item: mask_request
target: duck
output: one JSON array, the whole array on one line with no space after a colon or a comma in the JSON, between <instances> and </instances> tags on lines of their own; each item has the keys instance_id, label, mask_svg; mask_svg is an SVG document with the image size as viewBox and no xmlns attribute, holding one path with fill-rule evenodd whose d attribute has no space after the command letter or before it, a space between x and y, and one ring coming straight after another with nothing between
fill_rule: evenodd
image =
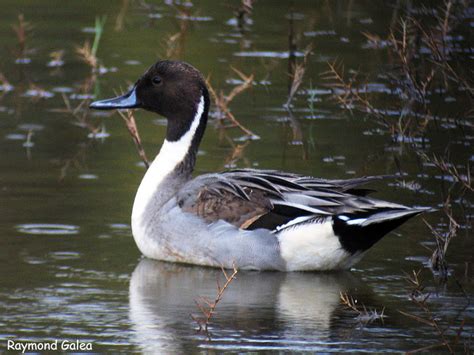
<instances>
[{"instance_id":1,"label":"duck","mask_svg":"<svg viewBox=\"0 0 474 355\"><path fill-rule=\"evenodd\" d=\"M193 177L197 154L207 124L210 106L209 92L203 75L191 65L183 61L159 60L140 77L126 94L117 97L92 102L89 108L99 110L144 109L167 118L166 136L159 152L147 170L137 190L132 209L131 226L133 237L141 253L148 258L164 261L222 268L234 268L246 270L301 271L321 271L351 269L377 241L409 219L427 210L422 207L410 207L369 197L371 190L364 187L367 183L383 179L387 176L369 176L342 180L330 180L275 170L264 170L241 168Z\"/></svg>"}]
</instances>

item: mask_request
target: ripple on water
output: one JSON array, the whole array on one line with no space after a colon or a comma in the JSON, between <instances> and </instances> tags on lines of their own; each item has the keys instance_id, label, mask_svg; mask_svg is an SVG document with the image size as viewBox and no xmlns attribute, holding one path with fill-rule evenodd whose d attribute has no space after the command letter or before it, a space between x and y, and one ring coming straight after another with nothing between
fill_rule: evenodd
<instances>
[{"instance_id":1,"label":"ripple on water","mask_svg":"<svg viewBox=\"0 0 474 355\"><path fill-rule=\"evenodd\" d=\"M263 51L240 51L242 52L238 52L234 53L234 56L245 57L261 57L278 58L282 58L284 59L289 57L289 52ZM297 57L303 57L305 53L301 52L294 52L294 56Z\"/></svg>"},{"instance_id":2,"label":"ripple on water","mask_svg":"<svg viewBox=\"0 0 474 355\"><path fill-rule=\"evenodd\" d=\"M80 179L89 180L93 180L98 179L98 176L94 174L81 174L77 177Z\"/></svg>"},{"instance_id":3,"label":"ripple on water","mask_svg":"<svg viewBox=\"0 0 474 355\"><path fill-rule=\"evenodd\" d=\"M79 226L72 225L58 224L35 223L33 224L21 224L16 226L16 229L20 232L25 234L36 235L70 235L79 233Z\"/></svg>"},{"instance_id":4,"label":"ripple on water","mask_svg":"<svg viewBox=\"0 0 474 355\"><path fill-rule=\"evenodd\" d=\"M337 34L336 31L332 30L321 30L317 31L314 31L304 32L304 36L310 37L323 36L334 36Z\"/></svg>"},{"instance_id":5,"label":"ripple on water","mask_svg":"<svg viewBox=\"0 0 474 355\"><path fill-rule=\"evenodd\" d=\"M12 133L13 134L9 134L5 135L5 139L10 140L24 140L26 139L26 135L22 134Z\"/></svg>"},{"instance_id":6,"label":"ripple on water","mask_svg":"<svg viewBox=\"0 0 474 355\"><path fill-rule=\"evenodd\" d=\"M54 93L53 93L49 91L38 89L28 89L23 95L23 96L28 97L37 98L41 98L48 99L54 97Z\"/></svg>"},{"instance_id":7,"label":"ripple on water","mask_svg":"<svg viewBox=\"0 0 474 355\"><path fill-rule=\"evenodd\" d=\"M136 60L126 60L124 63L127 65L141 65L142 63L140 61Z\"/></svg>"},{"instance_id":8,"label":"ripple on water","mask_svg":"<svg viewBox=\"0 0 474 355\"><path fill-rule=\"evenodd\" d=\"M194 16L182 15L178 15L175 17L181 20L193 21L200 22L204 22L213 21L213 18L209 16Z\"/></svg>"},{"instance_id":9,"label":"ripple on water","mask_svg":"<svg viewBox=\"0 0 474 355\"><path fill-rule=\"evenodd\" d=\"M18 129L25 131L39 131L44 129L44 125L33 123L26 123L18 125Z\"/></svg>"},{"instance_id":10,"label":"ripple on water","mask_svg":"<svg viewBox=\"0 0 474 355\"><path fill-rule=\"evenodd\" d=\"M63 93L69 93L73 92L73 89L70 87L63 87L59 86L61 87L55 87L51 90L54 92Z\"/></svg>"},{"instance_id":11,"label":"ripple on water","mask_svg":"<svg viewBox=\"0 0 474 355\"><path fill-rule=\"evenodd\" d=\"M131 232L131 226L128 224L118 223L114 223L109 225L112 231L112 234L117 235L126 236L130 236Z\"/></svg>"},{"instance_id":12,"label":"ripple on water","mask_svg":"<svg viewBox=\"0 0 474 355\"><path fill-rule=\"evenodd\" d=\"M47 261L43 258L36 257L32 256L25 256L24 258L23 256L23 261L31 265L38 265L45 264Z\"/></svg>"},{"instance_id":13,"label":"ripple on water","mask_svg":"<svg viewBox=\"0 0 474 355\"><path fill-rule=\"evenodd\" d=\"M88 134L88 138L93 139L102 139L107 138L111 135L110 134L104 131L102 132L93 132Z\"/></svg>"},{"instance_id":14,"label":"ripple on water","mask_svg":"<svg viewBox=\"0 0 474 355\"><path fill-rule=\"evenodd\" d=\"M147 16L150 18L155 19L159 19L163 17L163 15L159 13L152 13Z\"/></svg>"},{"instance_id":15,"label":"ripple on water","mask_svg":"<svg viewBox=\"0 0 474 355\"><path fill-rule=\"evenodd\" d=\"M117 230L126 230L130 229L130 225L129 224L119 223L113 223L109 225L110 227L111 228Z\"/></svg>"},{"instance_id":16,"label":"ripple on water","mask_svg":"<svg viewBox=\"0 0 474 355\"><path fill-rule=\"evenodd\" d=\"M49 254L52 259L57 260L70 260L79 259L81 256L81 254L77 252L65 251L56 251L58 252L53 252Z\"/></svg>"}]
</instances>

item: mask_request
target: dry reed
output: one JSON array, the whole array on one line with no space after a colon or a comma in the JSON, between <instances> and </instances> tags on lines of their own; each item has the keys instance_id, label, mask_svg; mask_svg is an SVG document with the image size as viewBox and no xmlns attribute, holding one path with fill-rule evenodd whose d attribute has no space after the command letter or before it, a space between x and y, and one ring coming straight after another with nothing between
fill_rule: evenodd
<instances>
[{"instance_id":1,"label":"dry reed","mask_svg":"<svg viewBox=\"0 0 474 355\"><path fill-rule=\"evenodd\" d=\"M143 147L139 133L134 116L132 110L125 110L125 112L117 111L124 121L126 125L127 129L132 137L136 147L139 155L148 170L150 164L145 151Z\"/></svg>"},{"instance_id":2,"label":"dry reed","mask_svg":"<svg viewBox=\"0 0 474 355\"><path fill-rule=\"evenodd\" d=\"M229 109L229 105L234 98L246 90L252 87L253 83L254 75L252 74L248 76L244 74L240 71L235 68L231 67L232 70L241 78L243 82L239 85L233 88L229 94L225 95L223 91L216 92L216 91L211 84L209 78L207 81L208 88L212 98L216 106L222 117L230 121L231 125L229 126L222 126L226 128L231 127L238 127L247 135L249 139L257 139L260 137L247 128L238 121Z\"/></svg>"},{"instance_id":3,"label":"dry reed","mask_svg":"<svg viewBox=\"0 0 474 355\"><path fill-rule=\"evenodd\" d=\"M222 268L222 272L224 276L225 280L224 284L221 286L219 279L216 280L217 286L217 291L216 295L213 300L206 297L201 297L195 301L196 305L200 312L201 312L202 316L191 315L192 319L198 324L198 331L205 332L209 336L208 328L211 321L216 312L217 305L221 301L223 297L225 292L230 285L236 278L238 271L234 263L232 273L228 274L224 268Z\"/></svg>"},{"instance_id":4,"label":"dry reed","mask_svg":"<svg viewBox=\"0 0 474 355\"><path fill-rule=\"evenodd\" d=\"M359 305L357 301L351 296L346 293L341 292L340 297L341 303L356 313L357 313L357 320L362 324L368 324L373 322L379 319L383 324L384 320L387 316L384 314L385 308L383 308L380 312L375 309L367 309L364 304Z\"/></svg>"}]
</instances>

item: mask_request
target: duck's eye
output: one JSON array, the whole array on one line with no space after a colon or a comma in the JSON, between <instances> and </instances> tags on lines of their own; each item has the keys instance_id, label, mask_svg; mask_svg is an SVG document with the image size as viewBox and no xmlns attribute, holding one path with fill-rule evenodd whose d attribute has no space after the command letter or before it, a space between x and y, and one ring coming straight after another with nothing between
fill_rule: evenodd
<instances>
[{"instance_id":1,"label":"duck's eye","mask_svg":"<svg viewBox=\"0 0 474 355\"><path fill-rule=\"evenodd\" d=\"M155 85L159 85L162 81L161 77L157 76L154 76L152 79L153 84Z\"/></svg>"}]
</instances>

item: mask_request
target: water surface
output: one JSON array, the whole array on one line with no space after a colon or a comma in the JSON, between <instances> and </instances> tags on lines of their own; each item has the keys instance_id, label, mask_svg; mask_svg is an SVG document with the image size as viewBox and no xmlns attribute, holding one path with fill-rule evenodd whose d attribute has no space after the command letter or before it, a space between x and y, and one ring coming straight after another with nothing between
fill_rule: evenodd
<instances>
[{"instance_id":1,"label":"water surface","mask_svg":"<svg viewBox=\"0 0 474 355\"><path fill-rule=\"evenodd\" d=\"M66 111L63 95L74 109L87 97L108 97L128 86L158 58L168 56L189 61L209 77L214 87L228 92L242 81L231 67L255 76L253 88L239 95L230 106L235 116L261 139L247 142L239 129L218 130L215 118L211 121L199 153L196 174L221 170L227 167L249 167L279 169L328 178L345 178L377 174L405 174L395 181L375 183L378 197L405 204L441 207L451 183L450 177L422 162L410 145L418 144L426 154L442 154L449 145L454 165L473 161L472 141L474 136L469 117L440 120L422 138L394 137L364 112L347 113L331 96L338 88L328 86L320 74L328 69L327 61L343 60L346 70L359 70L369 75L371 83L364 89L376 95L377 102L397 112L390 104L400 94L388 87L384 73L393 70L387 49L374 47L361 32L372 32L386 37L393 16L399 16L406 8L360 1L307 1L279 2L258 0L244 31L237 28L233 12L238 2L202 1L194 5L186 16L164 2L101 1L83 2L8 0L2 2L0 70L11 84L0 91L0 333L0 349L5 349L7 339L38 342L62 339L92 342L95 351L142 351L195 352L205 350L282 350L323 352L380 351L399 352L433 345L441 339L434 328L405 316L398 311L427 316L409 297L411 289L405 275L419 269L429 297L428 306L452 339L464 319L460 343L469 345L474 309L468 298L473 294L473 240L470 234L471 202L454 197L454 210L462 226L447 250L451 276L441 285L426 265L436 240L420 218L414 219L383 239L351 271L332 273L302 273L240 272L225 294L207 334L197 332L191 314L200 314L194 301L201 296L215 296L219 270L144 260L135 246L129 226L132 200L145 169L118 114L90 113L85 122ZM283 107L288 95L288 45L292 25L298 64L308 43L314 44L302 85L293 102L293 117ZM108 16L98 53L103 69L95 76L74 52L86 39L92 42L95 17ZM149 157L157 153L165 132L163 120L143 111L135 113L144 145ZM385 318L366 325L339 300L342 291L370 309L384 310ZM12 29L20 12L33 25L24 59L16 56L18 44ZM440 104L444 117L456 116L463 104L441 94L430 99ZM456 48L466 49L466 60L472 61L472 44L467 33L456 39ZM441 210L425 217L433 225L443 227L448 221ZM51 51L64 50L64 65L48 66ZM84 122L100 129L93 135ZM472 7L466 21L474 21Z\"/></svg>"}]
</instances>

